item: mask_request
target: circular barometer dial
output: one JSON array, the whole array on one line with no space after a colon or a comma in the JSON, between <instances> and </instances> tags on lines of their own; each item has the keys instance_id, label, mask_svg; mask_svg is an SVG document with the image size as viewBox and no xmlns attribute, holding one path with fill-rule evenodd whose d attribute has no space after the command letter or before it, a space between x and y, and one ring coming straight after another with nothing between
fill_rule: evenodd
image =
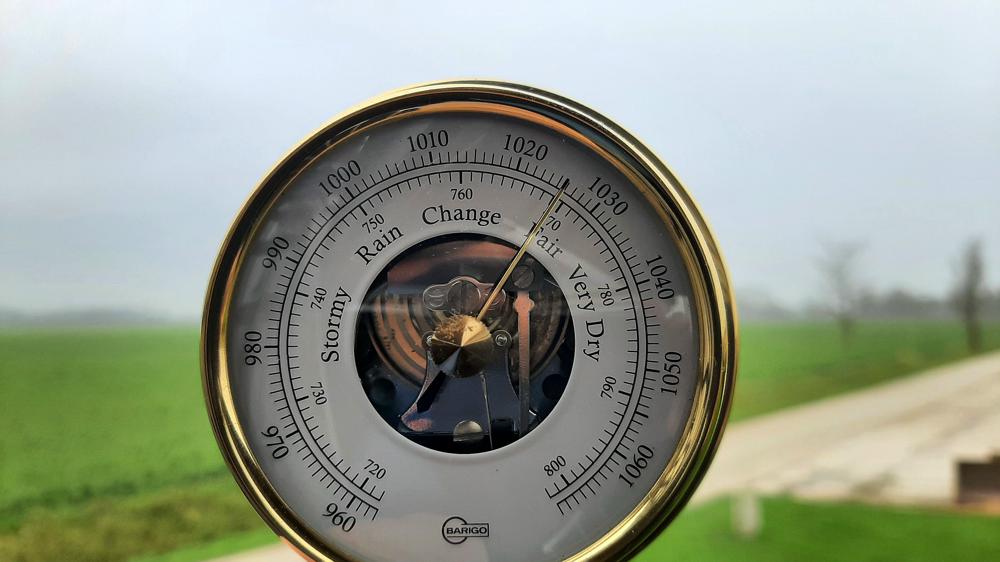
<instances>
[{"instance_id":1,"label":"circular barometer dial","mask_svg":"<svg viewBox=\"0 0 1000 562\"><path fill-rule=\"evenodd\" d=\"M428 561L543 561L628 558L678 513L710 463L728 413L735 366L734 310L724 265L704 218L676 178L648 149L609 120L574 102L540 90L503 83L467 81L429 84L397 91L357 107L321 128L292 150L261 182L239 214L223 246L208 292L203 333L204 379L210 416L226 460L249 499L272 528L306 556L317 560Z\"/></svg>"}]
</instances>

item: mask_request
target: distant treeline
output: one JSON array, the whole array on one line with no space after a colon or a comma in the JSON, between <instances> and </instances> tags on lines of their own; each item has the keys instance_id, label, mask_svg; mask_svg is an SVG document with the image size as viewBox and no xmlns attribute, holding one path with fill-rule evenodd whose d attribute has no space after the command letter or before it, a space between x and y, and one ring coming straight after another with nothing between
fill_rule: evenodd
<instances>
[{"instance_id":1,"label":"distant treeline","mask_svg":"<svg viewBox=\"0 0 1000 562\"><path fill-rule=\"evenodd\" d=\"M72 328L148 326L171 325L197 325L198 318L171 317L151 312L110 308L61 310L41 312L26 312L10 309L0 308L0 328Z\"/></svg>"},{"instance_id":2,"label":"distant treeline","mask_svg":"<svg viewBox=\"0 0 1000 562\"><path fill-rule=\"evenodd\" d=\"M859 297L855 309L858 320L958 320L958 315L954 301L950 298L932 297L915 294L899 288L882 293L866 292ZM749 291L737 291L737 302L741 319L752 321L785 321L829 319L831 315L828 307L821 304L812 304L799 308L789 307L778 302L765 292ZM984 294L981 311L983 321L1000 321L1000 291Z\"/></svg>"}]
</instances>

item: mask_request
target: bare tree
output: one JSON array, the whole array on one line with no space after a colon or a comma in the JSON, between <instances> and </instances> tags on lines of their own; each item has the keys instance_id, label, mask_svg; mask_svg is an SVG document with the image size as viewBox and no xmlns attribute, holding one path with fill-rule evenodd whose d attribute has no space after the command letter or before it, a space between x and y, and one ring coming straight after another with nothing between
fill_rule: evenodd
<instances>
[{"instance_id":1,"label":"bare tree","mask_svg":"<svg viewBox=\"0 0 1000 562\"><path fill-rule=\"evenodd\" d=\"M838 325L842 340L845 344L849 342L853 334L857 322L858 304L861 299L863 288L857 277L857 263L863 248L861 244L850 242L827 242L822 244L822 252L818 260L818 267L825 281L829 302L829 308Z\"/></svg>"},{"instance_id":2,"label":"bare tree","mask_svg":"<svg viewBox=\"0 0 1000 562\"><path fill-rule=\"evenodd\" d=\"M960 258L958 266L958 277L953 296L953 301L964 325L969 349L973 352L981 351L982 342L981 327L981 312L984 300L984 263L982 245L981 240L971 240L965 246Z\"/></svg>"}]
</instances>

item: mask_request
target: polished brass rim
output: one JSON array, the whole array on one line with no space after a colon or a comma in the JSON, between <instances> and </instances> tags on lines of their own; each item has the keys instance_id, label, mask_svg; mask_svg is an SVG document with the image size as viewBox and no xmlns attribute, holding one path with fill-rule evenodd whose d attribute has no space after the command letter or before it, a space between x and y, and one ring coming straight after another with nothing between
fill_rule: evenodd
<instances>
[{"instance_id":1,"label":"polished brass rim","mask_svg":"<svg viewBox=\"0 0 1000 562\"><path fill-rule=\"evenodd\" d=\"M355 559L324 541L303 524L275 491L253 455L238 419L230 390L225 333L227 328L230 300L245 251L261 218L295 176L319 155L360 130L419 111L488 111L511 113L558 130L595 149L627 175L657 211L680 250L690 276L699 326L700 364L692 411L678 447L649 492L616 527L567 560L580 561L625 560L638 552L681 511L703 476L718 446L729 412L736 370L737 341L735 305L725 263L710 228L693 199L665 164L634 136L597 113L567 98L529 87L501 82L465 80L424 84L394 91L350 109L308 136L278 162L257 185L232 224L217 259L207 291L202 326L201 366L208 414L223 456L245 495L268 525L303 556L318 561L346 561Z\"/></svg>"}]
</instances>

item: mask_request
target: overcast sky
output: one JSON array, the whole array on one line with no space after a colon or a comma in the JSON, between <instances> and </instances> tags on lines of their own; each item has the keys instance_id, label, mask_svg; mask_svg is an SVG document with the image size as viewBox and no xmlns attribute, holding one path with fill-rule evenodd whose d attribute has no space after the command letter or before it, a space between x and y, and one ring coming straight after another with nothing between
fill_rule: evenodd
<instances>
[{"instance_id":1,"label":"overcast sky","mask_svg":"<svg viewBox=\"0 0 1000 562\"><path fill-rule=\"evenodd\" d=\"M96 307L128 307L192 318L198 316L209 271L224 232L253 185L279 156L329 117L366 98L409 83L460 77L498 78L553 89L593 107L635 132L667 161L700 202L720 238L738 288L766 291L793 306L823 297L815 263L822 240L865 241L862 277L876 289L898 286L926 294L942 294L953 281L956 251L971 236L985 239L993 286L1000 282L1000 2L878 3L873 2L681 3L571 2L566 4L499 2L356 4L275 2L271 8L251 8L248 3L96 3L0 2L0 306L29 310Z\"/></svg>"}]
</instances>

